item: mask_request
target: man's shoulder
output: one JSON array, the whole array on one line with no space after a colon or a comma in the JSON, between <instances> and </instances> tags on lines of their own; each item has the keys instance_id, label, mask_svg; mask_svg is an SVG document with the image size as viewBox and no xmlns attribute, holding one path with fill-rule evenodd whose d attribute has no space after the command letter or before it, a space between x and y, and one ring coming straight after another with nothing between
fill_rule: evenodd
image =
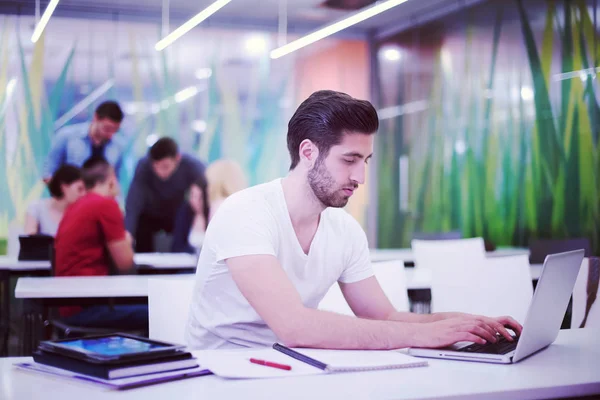
<instances>
[{"instance_id":1,"label":"man's shoulder","mask_svg":"<svg viewBox=\"0 0 600 400\"><path fill-rule=\"evenodd\" d=\"M239 191L227 197L219 208L218 213L222 210L229 213L238 211L246 214L250 214L253 212L266 212L273 209L275 207L278 200L277 195L277 185L280 182L276 181L269 182L253 186Z\"/></svg>"},{"instance_id":2,"label":"man's shoulder","mask_svg":"<svg viewBox=\"0 0 600 400\"><path fill-rule=\"evenodd\" d=\"M114 198L99 195L91 193L84 196L74 204L78 206L76 208L79 212L83 212L87 214L96 214L105 213L106 211L110 211L114 209L118 209L118 204Z\"/></svg>"},{"instance_id":3,"label":"man's shoulder","mask_svg":"<svg viewBox=\"0 0 600 400\"><path fill-rule=\"evenodd\" d=\"M128 143L128 139L125 134L121 131L119 131L112 137L110 143L116 146L124 150Z\"/></svg>"},{"instance_id":4,"label":"man's shoulder","mask_svg":"<svg viewBox=\"0 0 600 400\"><path fill-rule=\"evenodd\" d=\"M65 126L57 130L56 133L57 136L61 136L67 138L82 138L88 135L89 129L89 122L79 123Z\"/></svg>"},{"instance_id":5,"label":"man's shoulder","mask_svg":"<svg viewBox=\"0 0 600 400\"><path fill-rule=\"evenodd\" d=\"M193 155L188 153L181 153L181 163L192 169L197 169L204 170L205 166L203 162Z\"/></svg>"}]
</instances>

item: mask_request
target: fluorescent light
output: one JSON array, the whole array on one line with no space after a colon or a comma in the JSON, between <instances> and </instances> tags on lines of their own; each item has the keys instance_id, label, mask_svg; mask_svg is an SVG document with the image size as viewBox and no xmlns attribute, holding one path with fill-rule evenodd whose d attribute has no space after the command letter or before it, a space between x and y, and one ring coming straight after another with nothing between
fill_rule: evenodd
<instances>
[{"instance_id":1,"label":"fluorescent light","mask_svg":"<svg viewBox=\"0 0 600 400\"><path fill-rule=\"evenodd\" d=\"M466 143L462 140L456 140L454 148L456 153L460 155L464 154L466 152L467 148L467 147Z\"/></svg>"},{"instance_id":2,"label":"fluorescent light","mask_svg":"<svg viewBox=\"0 0 600 400\"><path fill-rule=\"evenodd\" d=\"M175 102L180 103L196 95L199 91L195 86L191 86L180 91L175 94L174 97Z\"/></svg>"},{"instance_id":3,"label":"fluorescent light","mask_svg":"<svg viewBox=\"0 0 600 400\"><path fill-rule=\"evenodd\" d=\"M520 93L522 99L526 101L532 100L534 97L534 93L532 88L527 86L525 86L521 88Z\"/></svg>"},{"instance_id":4,"label":"fluorescent light","mask_svg":"<svg viewBox=\"0 0 600 400\"><path fill-rule=\"evenodd\" d=\"M245 48L248 53L252 55L258 55L263 53L267 50L268 44L266 40L263 36L259 35L253 35L248 38L245 43Z\"/></svg>"},{"instance_id":5,"label":"fluorescent light","mask_svg":"<svg viewBox=\"0 0 600 400\"><path fill-rule=\"evenodd\" d=\"M11 78L7 84L6 89L6 97L7 99L11 97L13 93L17 83L17 78Z\"/></svg>"},{"instance_id":6,"label":"fluorescent light","mask_svg":"<svg viewBox=\"0 0 600 400\"><path fill-rule=\"evenodd\" d=\"M46 8L33 33L31 39L33 43L37 42L41 35L51 16L58 4L59 0L51 0Z\"/></svg>"},{"instance_id":7,"label":"fluorescent light","mask_svg":"<svg viewBox=\"0 0 600 400\"><path fill-rule=\"evenodd\" d=\"M594 80L597 73L600 73L600 67L592 67L592 68L577 70L553 75L553 81L560 81L574 78L578 77L584 80L588 78L583 79L583 75L591 75Z\"/></svg>"},{"instance_id":8,"label":"fluorescent light","mask_svg":"<svg viewBox=\"0 0 600 400\"><path fill-rule=\"evenodd\" d=\"M96 89L90 94L74 106L62 116L54 122L54 126L55 130L63 126L68 122L74 117L84 110L91 104L110 89L114 84L114 79L110 79Z\"/></svg>"},{"instance_id":9,"label":"fluorescent light","mask_svg":"<svg viewBox=\"0 0 600 400\"><path fill-rule=\"evenodd\" d=\"M315 42L340 31L374 16L386 11L409 0L388 0L384 2L376 4L363 10L361 10L346 18L324 27L274 50L270 54L271 59L276 59L281 57Z\"/></svg>"},{"instance_id":10,"label":"fluorescent light","mask_svg":"<svg viewBox=\"0 0 600 400\"><path fill-rule=\"evenodd\" d=\"M384 50L383 50L382 54L385 59L391 61L396 61L400 60L401 56L401 54L399 50L395 48L388 48Z\"/></svg>"},{"instance_id":11,"label":"fluorescent light","mask_svg":"<svg viewBox=\"0 0 600 400\"><path fill-rule=\"evenodd\" d=\"M159 137L160 136L156 133L152 133L146 137L146 143L147 147L151 147L153 145L158 141Z\"/></svg>"},{"instance_id":12,"label":"fluorescent light","mask_svg":"<svg viewBox=\"0 0 600 400\"><path fill-rule=\"evenodd\" d=\"M197 132L201 133L205 132L207 128L207 124L206 121L202 120L194 120L191 125L193 130Z\"/></svg>"},{"instance_id":13,"label":"fluorescent light","mask_svg":"<svg viewBox=\"0 0 600 400\"><path fill-rule=\"evenodd\" d=\"M210 68L198 68L195 73L195 77L198 79L207 79L211 77L212 75L212 69Z\"/></svg>"},{"instance_id":14,"label":"fluorescent light","mask_svg":"<svg viewBox=\"0 0 600 400\"><path fill-rule=\"evenodd\" d=\"M403 115L419 112L423 111L429 108L429 103L425 100L420 100L400 105L393 106L380 109L377 112L380 120L383 120L397 117Z\"/></svg>"},{"instance_id":15,"label":"fluorescent light","mask_svg":"<svg viewBox=\"0 0 600 400\"><path fill-rule=\"evenodd\" d=\"M217 0L199 13L184 23L178 28L155 44L155 50L160 51L164 49L176 40L192 29L206 19L230 2L232 0Z\"/></svg>"}]
</instances>

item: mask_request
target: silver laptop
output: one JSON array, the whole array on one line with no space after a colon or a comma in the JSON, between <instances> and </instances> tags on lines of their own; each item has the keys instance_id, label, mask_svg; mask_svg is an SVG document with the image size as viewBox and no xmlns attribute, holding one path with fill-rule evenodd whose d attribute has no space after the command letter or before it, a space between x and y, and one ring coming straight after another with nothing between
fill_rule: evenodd
<instances>
[{"instance_id":1,"label":"silver laptop","mask_svg":"<svg viewBox=\"0 0 600 400\"><path fill-rule=\"evenodd\" d=\"M559 332L584 256L584 249L549 255L547 256L523 326L522 335L511 342L501 336L497 343L478 344L458 343L448 348L434 349L413 348L409 349L409 354L420 357L436 358L497 363L515 363L548 346L555 340Z\"/></svg>"}]
</instances>

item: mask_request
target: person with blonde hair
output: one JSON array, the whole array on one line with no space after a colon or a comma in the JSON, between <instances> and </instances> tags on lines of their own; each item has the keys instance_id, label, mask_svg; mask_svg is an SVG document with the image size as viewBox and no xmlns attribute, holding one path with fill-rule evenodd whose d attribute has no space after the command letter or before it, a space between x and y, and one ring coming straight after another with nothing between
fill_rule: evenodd
<instances>
[{"instance_id":1,"label":"person with blonde hair","mask_svg":"<svg viewBox=\"0 0 600 400\"><path fill-rule=\"evenodd\" d=\"M210 220L223 201L232 194L247 187L247 180L244 172L239 164L234 161L222 159L216 161L209 165L206 171L206 176L208 184L209 220Z\"/></svg>"},{"instance_id":2,"label":"person with blonde hair","mask_svg":"<svg viewBox=\"0 0 600 400\"><path fill-rule=\"evenodd\" d=\"M224 200L235 192L245 189L248 185L245 173L239 164L233 160L221 159L210 164L205 171L207 190L202 190L202 182L196 182L191 185L188 194L187 206L181 209L177 218L177 225L182 228L174 232L173 251L178 252L196 253L201 247L208 223Z\"/></svg>"}]
</instances>

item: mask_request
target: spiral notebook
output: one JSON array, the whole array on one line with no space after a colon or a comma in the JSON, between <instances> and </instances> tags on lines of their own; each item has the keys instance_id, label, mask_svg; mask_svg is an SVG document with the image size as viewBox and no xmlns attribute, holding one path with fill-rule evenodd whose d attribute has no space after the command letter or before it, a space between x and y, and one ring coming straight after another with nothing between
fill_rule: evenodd
<instances>
[{"instance_id":1,"label":"spiral notebook","mask_svg":"<svg viewBox=\"0 0 600 400\"><path fill-rule=\"evenodd\" d=\"M419 367L428 366L427 361L396 351L345 350L301 349L291 349L280 344L276 344L271 348L223 351L225 350L207 350L194 353L200 363L216 375L227 378L269 378L332 373L366 371ZM286 370L250 363L251 358L258 359L289 366L291 370Z\"/></svg>"}]
</instances>

